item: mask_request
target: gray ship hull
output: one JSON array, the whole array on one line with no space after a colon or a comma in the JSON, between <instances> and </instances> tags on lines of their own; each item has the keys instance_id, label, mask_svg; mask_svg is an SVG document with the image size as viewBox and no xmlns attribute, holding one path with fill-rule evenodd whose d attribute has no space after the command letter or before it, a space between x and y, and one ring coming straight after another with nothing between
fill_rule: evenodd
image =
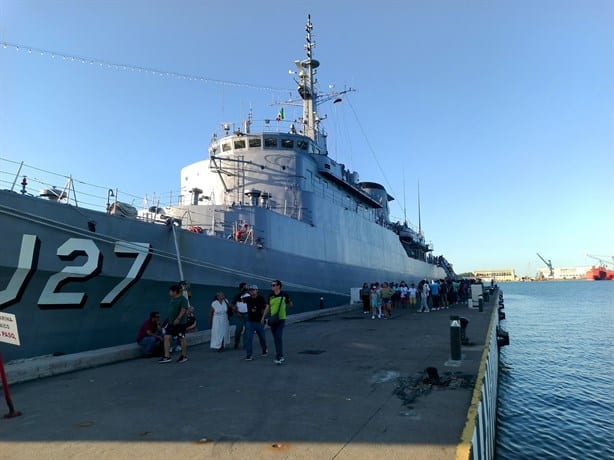
<instances>
[{"instance_id":1,"label":"gray ship hull","mask_svg":"<svg viewBox=\"0 0 614 460\"><path fill-rule=\"evenodd\" d=\"M266 294L270 280L280 278L295 300L294 313L320 308L320 296L327 307L349 302L351 289L365 282L402 279L411 282L426 278L441 278L445 275L440 267L406 257L406 264L385 270L379 258L364 258L365 264L346 264L283 251L284 239L308 241L318 237L318 230L306 224L275 214L280 220L274 224L278 229L285 218L285 230L278 233L276 248L238 243L234 240L122 217L0 190L0 226L3 230L0 242L0 310L16 315L22 346L3 346L5 358L9 360L48 354L64 354L132 342L141 323L152 309L166 313L168 287L181 279L174 236L175 231L184 278L189 281L200 327L206 328L208 309L214 293L221 289L232 297L239 282L257 283ZM358 240L346 238L341 253L370 254ZM321 245L327 246L326 234L319 234ZM389 252L403 253L400 244ZM299 230L315 233L301 237ZM329 255L335 253L335 248L326 248ZM378 247L371 257L385 248Z\"/></svg>"}]
</instances>

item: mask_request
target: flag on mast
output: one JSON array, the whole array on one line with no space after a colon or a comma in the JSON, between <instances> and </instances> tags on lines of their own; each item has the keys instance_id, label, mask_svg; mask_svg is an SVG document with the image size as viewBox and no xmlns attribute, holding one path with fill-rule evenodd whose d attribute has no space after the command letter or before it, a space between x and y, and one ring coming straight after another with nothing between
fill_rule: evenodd
<instances>
[{"instance_id":1,"label":"flag on mast","mask_svg":"<svg viewBox=\"0 0 614 460\"><path fill-rule=\"evenodd\" d=\"M284 108L282 107L278 113L276 117L276 121L280 121L284 119Z\"/></svg>"}]
</instances>

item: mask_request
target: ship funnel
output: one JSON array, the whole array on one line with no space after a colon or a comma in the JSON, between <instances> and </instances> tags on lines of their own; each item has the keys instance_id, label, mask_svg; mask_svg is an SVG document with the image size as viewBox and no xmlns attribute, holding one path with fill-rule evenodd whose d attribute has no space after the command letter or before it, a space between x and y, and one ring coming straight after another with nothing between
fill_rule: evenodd
<instances>
[{"instance_id":1,"label":"ship funnel","mask_svg":"<svg viewBox=\"0 0 614 460\"><path fill-rule=\"evenodd\" d=\"M392 200L393 198L387 194L385 187L380 184L373 182L360 182L358 185L364 192L381 205L381 208L375 211L378 222L383 223L389 222L389 214L388 201Z\"/></svg>"}]
</instances>

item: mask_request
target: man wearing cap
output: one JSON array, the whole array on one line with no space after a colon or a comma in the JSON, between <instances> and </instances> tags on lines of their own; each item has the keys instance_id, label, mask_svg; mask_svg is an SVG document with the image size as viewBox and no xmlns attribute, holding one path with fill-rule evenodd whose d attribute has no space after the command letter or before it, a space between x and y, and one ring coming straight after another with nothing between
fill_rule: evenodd
<instances>
[{"instance_id":1,"label":"man wearing cap","mask_svg":"<svg viewBox=\"0 0 614 460\"><path fill-rule=\"evenodd\" d=\"M258 285L250 285L248 289L250 296L243 299L247 306L247 313L246 330L244 340L246 354L245 361L252 361L253 343L253 336L255 332L259 340L262 352L262 356L266 356L268 352L264 330L264 325L263 320L266 307L266 300L258 292Z\"/></svg>"},{"instance_id":2,"label":"man wearing cap","mask_svg":"<svg viewBox=\"0 0 614 460\"><path fill-rule=\"evenodd\" d=\"M238 349L242 336L244 335L247 310L247 307L245 303L245 299L250 296L247 287L247 283L242 282L239 286L239 293L234 296L231 302L231 306L233 313L231 320L231 323L235 325L234 345L234 349Z\"/></svg>"}]
</instances>

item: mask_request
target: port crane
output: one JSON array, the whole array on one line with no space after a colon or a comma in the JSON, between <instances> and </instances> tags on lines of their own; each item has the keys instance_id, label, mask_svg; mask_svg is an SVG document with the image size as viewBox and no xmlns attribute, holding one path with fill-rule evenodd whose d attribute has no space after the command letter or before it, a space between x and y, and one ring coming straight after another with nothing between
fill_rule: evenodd
<instances>
[{"instance_id":1,"label":"port crane","mask_svg":"<svg viewBox=\"0 0 614 460\"><path fill-rule=\"evenodd\" d=\"M614 256L609 256L610 257L612 260L612 262L609 262L603 258L608 257L608 256L603 256L598 256L587 254L586 256L596 260L601 264L599 265L605 267L609 265L610 265L614 266Z\"/></svg>"},{"instance_id":2,"label":"port crane","mask_svg":"<svg viewBox=\"0 0 614 460\"><path fill-rule=\"evenodd\" d=\"M544 262L549 269L549 277L553 278L554 276L554 269L550 259L547 260L547 261L538 253L536 253L539 258Z\"/></svg>"}]
</instances>

